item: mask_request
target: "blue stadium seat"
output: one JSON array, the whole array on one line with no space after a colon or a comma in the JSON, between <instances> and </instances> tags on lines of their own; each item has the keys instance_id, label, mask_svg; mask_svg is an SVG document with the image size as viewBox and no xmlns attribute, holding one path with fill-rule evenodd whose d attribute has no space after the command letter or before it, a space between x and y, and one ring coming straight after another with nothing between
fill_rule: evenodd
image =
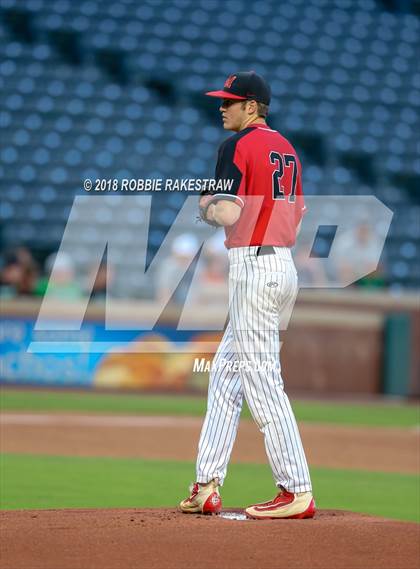
<instances>
[{"instance_id":1,"label":"blue stadium seat","mask_svg":"<svg viewBox=\"0 0 420 569\"><path fill-rule=\"evenodd\" d=\"M218 145L226 135L221 129L217 102L205 98L202 92L223 86L226 76L239 68L251 67L268 77L274 93L268 123L286 134L298 145L314 136L326 157L322 165L312 153L303 150L304 182L308 193L374 193L398 212L400 231L390 236L390 275L399 286L414 282L410 262L419 239L417 223L404 212L412 207L408 178L420 175L420 161L416 155L420 94L417 45L420 25L417 16L387 12L374 0L336 0L329 2L294 0L279 7L269 0L245 5L244 0L233 0L220 7L217 2L174 0L168 2L114 2L110 0L57 0L2 0L2 10L26 10L32 33L32 44L27 43L4 19L0 24L3 57L0 66L2 144L0 150L1 193L7 195L4 219L6 241L17 239L59 240L66 214L75 194L82 194L82 178L121 177L205 177L212 175ZM185 197L165 194L152 244L158 246L164 226L169 226ZM370 187L341 161L343 154L356 160L369 160L378 183L376 188ZM98 56L108 49L126 66L127 84L117 82ZM60 42L64 37L69 47L81 50L78 65L68 63ZM9 221L15 213L21 221L15 228ZM9 198L9 187L16 189Z\"/></svg>"}]
</instances>

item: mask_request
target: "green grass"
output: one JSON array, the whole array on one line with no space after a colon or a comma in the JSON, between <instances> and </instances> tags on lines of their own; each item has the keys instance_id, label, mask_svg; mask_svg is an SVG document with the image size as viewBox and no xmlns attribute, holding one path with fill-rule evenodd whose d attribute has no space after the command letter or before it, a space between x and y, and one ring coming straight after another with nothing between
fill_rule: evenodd
<instances>
[{"instance_id":1,"label":"green grass","mask_svg":"<svg viewBox=\"0 0 420 569\"><path fill-rule=\"evenodd\" d=\"M135 414L160 415L164 414L177 415L191 415L200 416L205 412L206 400L200 397L127 394L112 394L87 392L55 391L26 391L2 389L0 399L0 409L11 411L73 411L95 413Z\"/></svg>"},{"instance_id":2,"label":"green grass","mask_svg":"<svg viewBox=\"0 0 420 569\"><path fill-rule=\"evenodd\" d=\"M90 458L7 454L1 456L0 469L0 492L2 509L75 508L116 508L173 507L185 496L189 481L194 478L194 464L189 462L155 461L132 459ZM393 474L348 470L313 468L312 475L318 508L344 509L403 520L419 521L419 477L412 475ZM267 465L241 464L232 464L229 470L229 475L222 491L224 507L240 507L272 496L274 488L270 470Z\"/></svg>"},{"instance_id":3,"label":"green grass","mask_svg":"<svg viewBox=\"0 0 420 569\"><path fill-rule=\"evenodd\" d=\"M57 391L34 391L1 389L0 409L10 411L28 411L35 412L58 411L71 411L97 413L165 415L184 415L201 416L205 413L206 399L201 397L145 395L133 394L109 394L85 392ZM334 401L328 402L293 400L292 404L298 420L309 422L319 422L339 424L393 427L414 427L420 423L420 408L412 404L396 403L366 403L360 404ZM244 406L243 417L250 417L249 410Z\"/></svg>"}]
</instances>

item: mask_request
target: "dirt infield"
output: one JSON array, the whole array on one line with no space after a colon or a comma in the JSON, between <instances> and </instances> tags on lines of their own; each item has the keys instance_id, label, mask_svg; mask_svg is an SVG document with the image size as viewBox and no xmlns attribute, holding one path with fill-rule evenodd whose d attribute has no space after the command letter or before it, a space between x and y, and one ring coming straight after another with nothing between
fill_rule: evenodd
<instances>
[{"instance_id":1,"label":"dirt infield","mask_svg":"<svg viewBox=\"0 0 420 569\"><path fill-rule=\"evenodd\" d=\"M32 511L0 512L2 531L2 569L9 569L257 569L418 569L418 528L416 524L398 522L341 511L321 511L314 520L256 520L236 521L212 517L180 514L172 510L46 510Z\"/></svg>"},{"instance_id":2,"label":"dirt infield","mask_svg":"<svg viewBox=\"0 0 420 569\"><path fill-rule=\"evenodd\" d=\"M189 417L115 416L71 414L47 414L3 413L0 418L0 446L3 452L81 456L136 457L151 459L184 460L194 461L202 419ZM310 465L334 468L347 468L413 474L418 474L420 434L418 430L411 429L359 427L325 424L300 424L300 429ZM240 424L237 440L232 455L232 462L266 463L266 456L262 437L254 423L244 419Z\"/></svg>"},{"instance_id":3,"label":"dirt infield","mask_svg":"<svg viewBox=\"0 0 420 569\"><path fill-rule=\"evenodd\" d=\"M419 525L341 511L320 511L314 520L234 520L183 514L166 509L122 510L41 510L0 512L2 546L1 569L255 569L360 569L419 569ZM58 414L3 413L0 418L0 446L3 452L81 456L134 457L193 461L202 419L185 417L110 416L62 413ZM417 472L419 432L411 429L349 427L338 425L302 424L300 428L311 465L409 473ZM264 463L266 459L262 437L253 422L245 420L241 422L232 461Z\"/></svg>"}]
</instances>

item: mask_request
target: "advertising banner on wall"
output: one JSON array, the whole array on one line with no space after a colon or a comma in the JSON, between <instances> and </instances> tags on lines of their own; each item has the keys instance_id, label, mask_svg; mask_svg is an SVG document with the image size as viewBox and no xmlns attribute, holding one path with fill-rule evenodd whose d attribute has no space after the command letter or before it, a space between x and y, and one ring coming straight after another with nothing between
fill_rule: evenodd
<instances>
[{"instance_id":1,"label":"advertising banner on wall","mask_svg":"<svg viewBox=\"0 0 420 569\"><path fill-rule=\"evenodd\" d=\"M202 390L206 388L210 361L209 354L199 353L203 341L218 341L220 334L180 331L170 327L160 328L154 331L116 330L107 331L102 323L85 321L80 332L62 331L49 332L36 330L34 320L27 318L6 318L0 324L0 365L2 382L12 384L32 384L48 386L64 386L94 388L135 389L158 391ZM54 346L49 352L47 348L41 353L31 351L30 347L40 341L47 346L49 338ZM83 349L86 345L104 346L104 351ZM66 349L73 340L80 348ZM152 343L160 348L151 352L148 347ZM62 341L63 351L56 344ZM173 343L177 343L177 352L172 347ZM192 350L197 342L197 353ZM181 341L184 349L178 350Z\"/></svg>"}]
</instances>

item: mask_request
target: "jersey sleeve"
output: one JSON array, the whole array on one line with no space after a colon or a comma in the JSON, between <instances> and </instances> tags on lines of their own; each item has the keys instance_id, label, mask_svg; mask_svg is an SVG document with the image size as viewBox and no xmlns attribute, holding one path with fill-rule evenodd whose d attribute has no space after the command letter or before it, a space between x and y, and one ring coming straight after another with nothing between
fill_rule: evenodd
<instances>
[{"instance_id":1,"label":"jersey sleeve","mask_svg":"<svg viewBox=\"0 0 420 569\"><path fill-rule=\"evenodd\" d=\"M215 178L216 182L225 181L224 188L221 192L220 188L213 193L217 200L223 199L232 201L242 208L245 203L246 173L246 160L238 145L238 141L235 137L231 137L220 146L218 153L218 158L215 171ZM231 184L227 190L228 183L232 183Z\"/></svg>"}]
</instances>

